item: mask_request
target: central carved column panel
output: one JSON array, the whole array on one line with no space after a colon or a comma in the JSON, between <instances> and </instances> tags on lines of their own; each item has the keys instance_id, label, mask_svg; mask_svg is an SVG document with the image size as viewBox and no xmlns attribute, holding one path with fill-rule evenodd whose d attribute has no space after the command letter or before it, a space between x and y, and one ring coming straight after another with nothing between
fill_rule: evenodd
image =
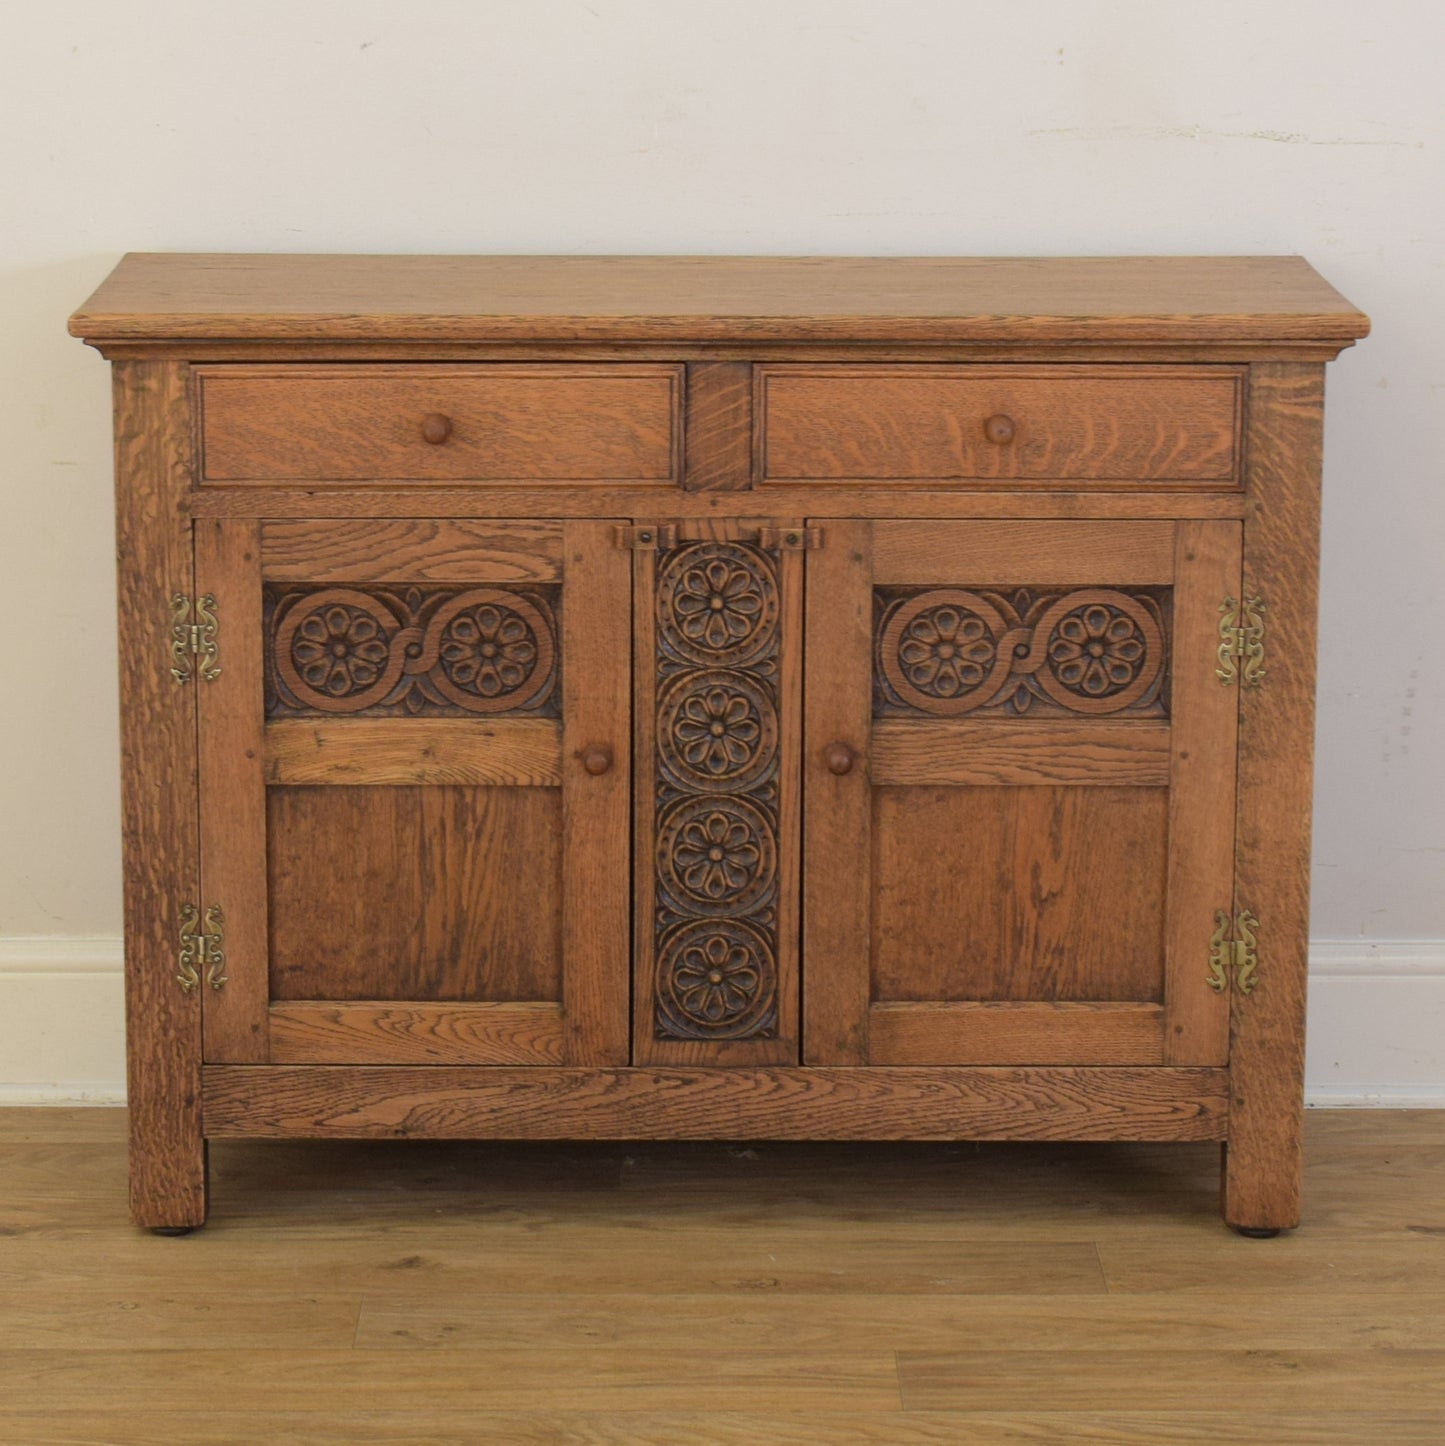
<instances>
[{"instance_id":1,"label":"central carved column panel","mask_svg":"<svg viewBox=\"0 0 1445 1446\"><path fill-rule=\"evenodd\" d=\"M797 1060L798 749L801 553L760 547L757 525L692 523L633 531L637 553L637 739L636 985L635 1054L638 1062L785 1063Z\"/></svg>"}]
</instances>

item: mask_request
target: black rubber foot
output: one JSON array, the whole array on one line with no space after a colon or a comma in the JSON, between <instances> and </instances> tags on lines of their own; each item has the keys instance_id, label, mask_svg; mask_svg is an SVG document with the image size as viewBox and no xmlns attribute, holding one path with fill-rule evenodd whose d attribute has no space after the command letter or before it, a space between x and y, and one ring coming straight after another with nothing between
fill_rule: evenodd
<instances>
[{"instance_id":1,"label":"black rubber foot","mask_svg":"<svg viewBox=\"0 0 1445 1446\"><path fill-rule=\"evenodd\" d=\"M158 1236L167 1237L183 1237L189 1235L195 1227L189 1226L178 1226L176 1227L151 1227L151 1233Z\"/></svg>"},{"instance_id":2,"label":"black rubber foot","mask_svg":"<svg viewBox=\"0 0 1445 1446\"><path fill-rule=\"evenodd\" d=\"M1232 1227L1240 1236L1250 1239L1272 1239L1281 1234L1281 1230L1277 1228L1261 1228L1236 1226Z\"/></svg>"}]
</instances>

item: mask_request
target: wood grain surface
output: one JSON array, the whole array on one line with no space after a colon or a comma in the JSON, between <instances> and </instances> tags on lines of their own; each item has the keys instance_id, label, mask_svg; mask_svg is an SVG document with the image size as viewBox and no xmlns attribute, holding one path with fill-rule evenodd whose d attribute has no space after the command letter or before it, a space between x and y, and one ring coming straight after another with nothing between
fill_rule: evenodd
<instances>
[{"instance_id":1,"label":"wood grain surface","mask_svg":"<svg viewBox=\"0 0 1445 1446\"><path fill-rule=\"evenodd\" d=\"M316 1001L381 1000L416 1002L561 999L562 805L557 788L425 785L268 787L267 850L271 908L270 999Z\"/></svg>"},{"instance_id":2,"label":"wood grain surface","mask_svg":"<svg viewBox=\"0 0 1445 1446\"><path fill-rule=\"evenodd\" d=\"M932 999L926 1002L885 1002L872 1004L869 1021L870 1061L882 1066L1011 1064L1030 1065L1100 1065L1155 1064L1162 1058L1163 1010L1158 1004L1140 1003L1020 1000L976 1000L941 1002Z\"/></svg>"},{"instance_id":3,"label":"wood grain surface","mask_svg":"<svg viewBox=\"0 0 1445 1446\"><path fill-rule=\"evenodd\" d=\"M632 789L631 749L631 570L629 554L614 544L615 522L576 522L564 525L564 601L561 645L564 663L561 817L562 884L560 948L564 963L563 1000L567 1034L568 1063L621 1064L629 1059L629 882L629 823ZM606 772L596 777L583 766L583 753L600 747L611 760Z\"/></svg>"},{"instance_id":4,"label":"wood grain surface","mask_svg":"<svg viewBox=\"0 0 1445 1446\"><path fill-rule=\"evenodd\" d=\"M924 258L256 255L132 253L70 320L70 332L91 342L223 340L603 341L726 340L1149 342L1314 340L1343 346L1367 333L1368 321L1299 257Z\"/></svg>"},{"instance_id":5,"label":"wood grain surface","mask_svg":"<svg viewBox=\"0 0 1445 1446\"><path fill-rule=\"evenodd\" d=\"M416 487L389 486L316 488L214 484L188 494L184 504L190 515L278 518L413 518L424 501L429 511L452 518L625 517L654 518L660 510L655 488L619 486L614 488L430 487L422 497ZM1042 492L983 490L974 491L909 489L862 484L807 483L794 486L770 485L766 499L776 515L806 515L818 518L917 517L1167 520L1192 517L1243 517L1245 501L1237 492L1199 494L1161 491L1083 492L1059 484ZM732 508L756 511L758 499L707 492L669 492L665 510L668 518L699 518L732 515Z\"/></svg>"},{"instance_id":6,"label":"wood grain surface","mask_svg":"<svg viewBox=\"0 0 1445 1446\"><path fill-rule=\"evenodd\" d=\"M874 1001L1063 1000L1161 1001L1163 988L1163 914L1167 840L1167 789L1114 786L888 786L873 788L869 884L872 906L870 964Z\"/></svg>"},{"instance_id":7,"label":"wood grain surface","mask_svg":"<svg viewBox=\"0 0 1445 1446\"><path fill-rule=\"evenodd\" d=\"M875 786L900 785L1003 786L1080 785L1167 786L1170 776L1170 728L1166 723L1091 721L1079 724L1056 721L969 722L963 729L948 720L879 719L873 722L870 767Z\"/></svg>"},{"instance_id":8,"label":"wood grain surface","mask_svg":"<svg viewBox=\"0 0 1445 1446\"><path fill-rule=\"evenodd\" d=\"M765 483L803 479L892 479L900 484L969 479L1055 480L1231 485L1236 475L1242 380L1240 369L1080 368L1056 364L1047 368L766 366L759 369L759 477ZM989 422L1004 423L1007 436L995 442L989 436Z\"/></svg>"},{"instance_id":9,"label":"wood grain surface","mask_svg":"<svg viewBox=\"0 0 1445 1446\"><path fill-rule=\"evenodd\" d=\"M1173 597L1171 692L1172 734L1169 785L1169 869L1166 890L1165 1060L1169 1063L1224 1064L1228 1053L1229 995L1209 988L1208 943L1215 930L1217 911L1230 912L1233 893L1234 811L1239 698L1238 688L1222 686L1218 674L1219 618L1224 599L1237 595L1241 561L1240 525L1224 521L1191 521L1178 524L1176 582Z\"/></svg>"},{"instance_id":10,"label":"wood grain surface","mask_svg":"<svg viewBox=\"0 0 1445 1446\"><path fill-rule=\"evenodd\" d=\"M267 520L260 527L265 577L272 581L360 583L371 580L394 582L508 582L553 581L562 575L562 524L555 522L490 524L437 517L385 522L368 518L324 523L313 520ZM418 510L415 495L411 495L412 511Z\"/></svg>"},{"instance_id":11,"label":"wood grain surface","mask_svg":"<svg viewBox=\"0 0 1445 1446\"><path fill-rule=\"evenodd\" d=\"M1265 599L1267 610L1267 669L1263 685L1240 694L1238 795L1234 908L1259 917L1259 982L1253 993L1232 995L1231 1047L1231 1144L1226 1156L1224 1211L1231 1224L1262 1228L1291 1227L1300 1220L1303 1161L1303 1085L1309 906L1312 776L1324 375L1321 366L1263 365L1251 377L1248 513L1244 531L1244 592Z\"/></svg>"},{"instance_id":12,"label":"wood grain surface","mask_svg":"<svg viewBox=\"0 0 1445 1446\"><path fill-rule=\"evenodd\" d=\"M270 1006L270 1060L280 1064L561 1064L564 1038L561 1005L555 1002L473 1001L436 1006L357 1001L347 1003L295 1002Z\"/></svg>"},{"instance_id":13,"label":"wood grain surface","mask_svg":"<svg viewBox=\"0 0 1445 1446\"><path fill-rule=\"evenodd\" d=\"M826 547L809 558L806 614L803 749L803 808L808 830L803 859L803 934L810 958L827 967L810 967L804 994L803 1060L810 1065L862 1065L867 1059L870 916L870 796L868 751L871 717L868 680L872 673L872 617L873 525L862 520L829 524ZM840 743L857 755L860 762L847 774L837 775L826 766L827 751Z\"/></svg>"},{"instance_id":14,"label":"wood grain surface","mask_svg":"<svg viewBox=\"0 0 1445 1446\"><path fill-rule=\"evenodd\" d=\"M113 372L121 719L121 819L124 865L124 927L128 1088L131 1137L130 1201L137 1225L192 1225L204 1222L207 1206L206 1151L201 1132L201 999L177 984L179 912L185 903L201 904L197 811L196 696L200 681L177 685L169 670L169 628L173 594L193 595L193 547L181 501L191 481L188 460L189 422L185 367L172 361L118 364Z\"/></svg>"},{"instance_id":15,"label":"wood grain surface","mask_svg":"<svg viewBox=\"0 0 1445 1446\"><path fill-rule=\"evenodd\" d=\"M216 597L221 670L214 682L204 683L197 699L200 782L201 913L216 905L224 914L225 985L218 989L208 982L202 991L205 1055L210 1062L259 1063L268 1059L267 1018L271 908L267 860L267 800L264 758L264 704L260 526L248 519L206 519L195 524L197 589Z\"/></svg>"},{"instance_id":16,"label":"wood grain surface","mask_svg":"<svg viewBox=\"0 0 1445 1446\"><path fill-rule=\"evenodd\" d=\"M692 362L686 368L684 487L694 492L721 492L745 490L752 485L753 428L753 367L745 362Z\"/></svg>"},{"instance_id":17,"label":"wood grain surface","mask_svg":"<svg viewBox=\"0 0 1445 1446\"><path fill-rule=\"evenodd\" d=\"M709 1068L655 1065L647 1069L465 1070L425 1067L208 1066L203 1077L208 1137L616 1138L937 1139L1219 1139L1223 1136L1226 1071L1188 1068Z\"/></svg>"},{"instance_id":18,"label":"wood grain surface","mask_svg":"<svg viewBox=\"0 0 1445 1446\"><path fill-rule=\"evenodd\" d=\"M874 523L873 583L880 585L1076 585L1120 584L1134 586L1171 583L1175 577L1175 527L1165 522L1131 521L979 521L968 525L952 522L930 527L911 520L887 520Z\"/></svg>"},{"instance_id":19,"label":"wood grain surface","mask_svg":"<svg viewBox=\"0 0 1445 1446\"><path fill-rule=\"evenodd\" d=\"M401 368L373 367L207 368L198 373L202 481L279 480L334 482L399 479L484 482L506 480L676 482L680 447L681 368L676 366L514 367L451 368L420 365ZM430 441L422 429L429 416L444 423L439 441Z\"/></svg>"},{"instance_id":20,"label":"wood grain surface","mask_svg":"<svg viewBox=\"0 0 1445 1446\"><path fill-rule=\"evenodd\" d=\"M266 782L278 785L316 785L369 786L423 784L555 786L561 783L562 727L554 718L507 717L503 718L274 719L266 724L263 745Z\"/></svg>"}]
</instances>

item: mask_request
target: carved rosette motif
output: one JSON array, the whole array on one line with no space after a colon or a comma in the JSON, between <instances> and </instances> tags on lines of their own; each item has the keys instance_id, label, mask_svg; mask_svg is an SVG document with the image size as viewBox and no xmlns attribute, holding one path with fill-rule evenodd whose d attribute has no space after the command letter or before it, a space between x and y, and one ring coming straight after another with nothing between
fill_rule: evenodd
<instances>
[{"instance_id":1,"label":"carved rosette motif","mask_svg":"<svg viewBox=\"0 0 1445 1446\"><path fill-rule=\"evenodd\" d=\"M923 589L879 589L875 594L875 714L918 713L954 717L982 710L1012 714L1053 711L1092 716L1120 714L1167 716L1170 588L977 589L935 587Z\"/></svg>"},{"instance_id":2,"label":"carved rosette motif","mask_svg":"<svg viewBox=\"0 0 1445 1446\"><path fill-rule=\"evenodd\" d=\"M313 714L449 715L527 712L557 715L560 698L556 587L509 590L498 587L319 587L271 585L265 591L268 715Z\"/></svg>"},{"instance_id":3,"label":"carved rosette motif","mask_svg":"<svg viewBox=\"0 0 1445 1446\"><path fill-rule=\"evenodd\" d=\"M766 552L741 542L687 542L661 555L655 595L656 639L655 1034L659 1039L700 1040L767 1039L777 1033L777 917L780 613L777 568Z\"/></svg>"}]
</instances>

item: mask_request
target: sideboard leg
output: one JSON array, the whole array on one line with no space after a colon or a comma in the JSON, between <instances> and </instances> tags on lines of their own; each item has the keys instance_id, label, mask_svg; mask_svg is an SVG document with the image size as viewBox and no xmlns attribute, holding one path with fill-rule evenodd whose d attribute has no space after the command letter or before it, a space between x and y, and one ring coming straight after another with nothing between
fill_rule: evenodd
<instances>
[{"instance_id":1,"label":"sideboard leg","mask_svg":"<svg viewBox=\"0 0 1445 1446\"><path fill-rule=\"evenodd\" d=\"M1260 600L1265 621L1263 671L1253 686L1241 675L1234 915L1245 920L1254 937L1255 968L1238 970L1231 981L1230 1108L1224 1166L1223 1212L1226 1223L1243 1232L1293 1229L1300 1221L1303 1162L1304 1031L1309 919L1309 875L1323 382L1322 365L1268 362L1250 367L1242 596Z\"/></svg>"},{"instance_id":2,"label":"sideboard leg","mask_svg":"<svg viewBox=\"0 0 1445 1446\"><path fill-rule=\"evenodd\" d=\"M184 1230L206 1220L206 1150L201 1121L202 987L180 964L182 910L200 907L196 733L197 679L177 680L169 647L173 600L193 593L192 538L184 501L190 482L190 419L184 363L132 359L114 364L117 491L116 536L119 594L124 920L131 1212L135 1225Z\"/></svg>"},{"instance_id":3,"label":"sideboard leg","mask_svg":"<svg viewBox=\"0 0 1445 1446\"><path fill-rule=\"evenodd\" d=\"M207 1145L200 1135L199 1096L193 1109L186 1101L153 1103L150 1110L131 1104L129 1172L131 1217L136 1225L162 1235L183 1235L206 1222L209 1199ZM135 1070L131 1076L134 1091Z\"/></svg>"}]
</instances>

